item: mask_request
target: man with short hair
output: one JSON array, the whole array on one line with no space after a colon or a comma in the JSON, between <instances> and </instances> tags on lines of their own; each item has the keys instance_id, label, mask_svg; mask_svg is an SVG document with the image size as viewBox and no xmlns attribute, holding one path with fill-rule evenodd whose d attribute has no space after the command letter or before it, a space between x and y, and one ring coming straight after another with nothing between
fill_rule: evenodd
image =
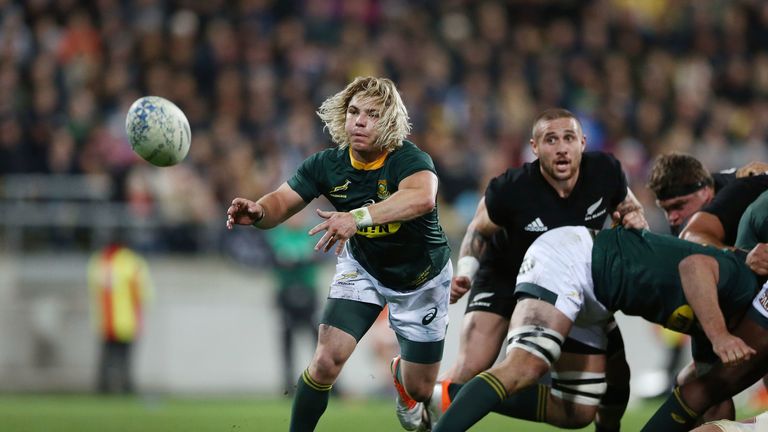
<instances>
[{"instance_id":1,"label":"man with short hair","mask_svg":"<svg viewBox=\"0 0 768 432\"><path fill-rule=\"evenodd\" d=\"M698 160L690 155L682 153L671 153L658 156L651 169L648 187L657 195L657 204L663 209L670 224L670 231L682 239L713 246L733 248L737 240L737 234L740 230L739 221L748 206L768 189L768 176L764 175L768 166L761 162L752 162L740 168L710 174ZM707 413L707 419L733 418L735 410L732 401L725 401L721 406ZM759 266L768 266L768 253L764 256L760 255L760 248L750 255L748 264L755 272ZM679 384L691 378L692 373L696 373L695 364L690 364L678 374L675 382ZM756 245L752 244L747 248L742 245L741 249L750 250ZM677 357L677 353L671 352L672 358ZM682 346L674 348L681 350Z\"/></svg>"},{"instance_id":2,"label":"man with short hair","mask_svg":"<svg viewBox=\"0 0 768 432\"><path fill-rule=\"evenodd\" d=\"M314 249L326 251L334 249L339 258L319 330L319 339L313 359L299 380L293 404L290 431L313 431L328 404L329 391L360 340L374 322L385 304L389 307L389 321L398 338L401 354L393 360L392 369L397 393L398 418L405 429L414 430L422 421L423 402L430 396L439 370L448 319L448 291L452 274L448 242L438 220L436 201L438 181L431 157L405 139L410 130L408 113L393 82L384 78L359 77L320 105L318 113L337 147L324 150L307 158L291 178L277 189L255 201L236 197L227 211L227 227L231 229L235 223L265 229L275 227L323 194L337 211L316 210L323 221L310 230L309 235L324 232Z\"/></svg>"},{"instance_id":3,"label":"man with short hair","mask_svg":"<svg viewBox=\"0 0 768 432\"><path fill-rule=\"evenodd\" d=\"M688 154L678 153L671 153L658 156L651 167L648 186L656 196L658 205L664 212L673 235L678 235L683 239L721 247L734 244L739 220L746 207L768 188L768 176L759 174L765 173L766 165L759 162L753 162L737 170L710 174L698 160Z\"/></svg>"},{"instance_id":4,"label":"man with short hair","mask_svg":"<svg viewBox=\"0 0 768 432\"><path fill-rule=\"evenodd\" d=\"M464 320L457 362L438 386L430 402L430 414L437 418L463 384L494 364L503 343L515 305L513 276L521 265L526 249L538 237L549 230L563 225L580 225L601 229L609 216L626 225L641 228L647 226L640 205L628 187L620 162L610 155L602 152L585 152L586 140L580 122L567 109L547 109L535 119L532 127L530 145L538 159L519 168L512 168L491 181L462 242L456 274L452 281L451 302L455 301L471 290ZM517 395L498 411L510 416L566 427L582 426L592 422L598 409L598 430L617 430L629 396L629 370L624 357L623 342L618 328L613 321L610 325L609 362L608 374L582 376L577 381L607 385L609 395L601 400L601 394L586 396L572 386L558 386L559 382L570 379L573 364L605 362L605 350L570 339L565 345L563 359L554 370L554 387L532 388Z\"/></svg>"}]
</instances>

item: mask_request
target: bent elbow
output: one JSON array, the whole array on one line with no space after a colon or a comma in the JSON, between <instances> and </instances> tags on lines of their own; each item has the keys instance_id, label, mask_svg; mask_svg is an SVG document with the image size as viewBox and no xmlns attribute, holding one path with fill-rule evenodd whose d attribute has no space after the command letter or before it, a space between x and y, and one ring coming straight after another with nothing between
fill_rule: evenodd
<instances>
[{"instance_id":1,"label":"bent elbow","mask_svg":"<svg viewBox=\"0 0 768 432\"><path fill-rule=\"evenodd\" d=\"M421 200L418 206L420 215L427 214L431 212L435 209L436 205L436 199L432 195Z\"/></svg>"}]
</instances>

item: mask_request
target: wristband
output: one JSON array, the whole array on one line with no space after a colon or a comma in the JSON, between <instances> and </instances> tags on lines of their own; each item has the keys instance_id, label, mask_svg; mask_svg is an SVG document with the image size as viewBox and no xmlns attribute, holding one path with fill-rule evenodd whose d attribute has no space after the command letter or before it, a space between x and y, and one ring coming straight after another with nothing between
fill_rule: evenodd
<instances>
[{"instance_id":1,"label":"wristband","mask_svg":"<svg viewBox=\"0 0 768 432\"><path fill-rule=\"evenodd\" d=\"M369 211L367 207L361 207L350 211L355 221L356 227L360 229L372 226L373 224L372 218Z\"/></svg>"},{"instance_id":2,"label":"wristband","mask_svg":"<svg viewBox=\"0 0 768 432\"><path fill-rule=\"evenodd\" d=\"M264 217L266 212L265 211L264 207L262 205L262 212L261 216L256 219L252 222L252 226L257 227L258 227L258 223L263 220Z\"/></svg>"},{"instance_id":3,"label":"wristband","mask_svg":"<svg viewBox=\"0 0 768 432\"><path fill-rule=\"evenodd\" d=\"M464 256L459 259L457 263L457 271L455 276L459 277L464 276L468 278L472 282L478 270L480 264L477 258L473 256Z\"/></svg>"}]
</instances>

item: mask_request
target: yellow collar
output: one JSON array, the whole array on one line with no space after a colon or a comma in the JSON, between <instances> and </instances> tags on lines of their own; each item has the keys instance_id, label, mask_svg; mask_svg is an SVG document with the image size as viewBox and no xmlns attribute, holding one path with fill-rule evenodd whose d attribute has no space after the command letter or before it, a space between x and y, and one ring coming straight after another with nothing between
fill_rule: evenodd
<instances>
[{"instance_id":1,"label":"yellow collar","mask_svg":"<svg viewBox=\"0 0 768 432\"><path fill-rule=\"evenodd\" d=\"M384 164L389 152L384 152L380 157L373 161L368 163L359 161L354 158L350 148L349 153L350 161L353 168L360 170L375 170L381 168Z\"/></svg>"}]
</instances>

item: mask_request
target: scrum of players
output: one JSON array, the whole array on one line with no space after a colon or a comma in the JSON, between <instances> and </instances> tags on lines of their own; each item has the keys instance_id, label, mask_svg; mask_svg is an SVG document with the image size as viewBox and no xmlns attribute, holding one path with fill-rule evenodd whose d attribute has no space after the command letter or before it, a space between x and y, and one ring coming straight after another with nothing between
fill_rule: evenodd
<instances>
[{"instance_id":1,"label":"scrum of players","mask_svg":"<svg viewBox=\"0 0 768 432\"><path fill-rule=\"evenodd\" d=\"M438 431L465 431L490 412L566 427L582 427L594 420L597 431L620 430L620 419L629 396L628 374L621 338L611 313L619 310L692 336L694 362L682 371L674 390L643 430L689 430L702 421L711 421L697 430L757 430L766 420L762 415L742 423L733 422L734 408L731 398L768 372L766 338L768 331L768 292L760 287L767 274L766 255L768 203L766 165L755 162L733 173L709 174L695 158L681 154L661 155L654 163L649 184L676 237L649 233L642 211L620 173L617 177L606 163L600 169L595 161L610 156L584 151L586 140L577 119L564 110L549 110L537 118L533 125L531 145L537 161L508 171L491 181L464 238L452 287L452 303L470 290L457 363L436 386L420 428ZM507 356L500 363L492 365L503 339L482 340L492 356L477 360L485 351L465 348L500 326L509 325ZM593 202L603 199L616 228L597 233L590 229ZM503 289L511 290L508 279L512 265L519 269L510 308L494 305ZM537 384L545 373L551 373L551 387ZM545 227L535 232L528 218ZM614 191L604 188L613 183Z\"/></svg>"}]
</instances>

